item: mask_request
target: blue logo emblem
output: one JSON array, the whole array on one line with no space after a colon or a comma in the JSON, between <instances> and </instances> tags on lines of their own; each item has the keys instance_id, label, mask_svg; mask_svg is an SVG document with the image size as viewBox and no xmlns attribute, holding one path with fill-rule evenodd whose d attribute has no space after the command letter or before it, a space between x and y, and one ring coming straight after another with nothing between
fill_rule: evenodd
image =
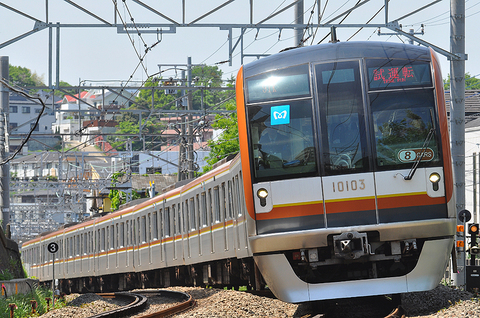
<instances>
[{"instance_id":1,"label":"blue logo emblem","mask_svg":"<svg viewBox=\"0 0 480 318\"><path fill-rule=\"evenodd\" d=\"M280 106L277 106L271 107L271 125L275 125L288 124L290 123L290 105L284 105Z\"/></svg>"}]
</instances>

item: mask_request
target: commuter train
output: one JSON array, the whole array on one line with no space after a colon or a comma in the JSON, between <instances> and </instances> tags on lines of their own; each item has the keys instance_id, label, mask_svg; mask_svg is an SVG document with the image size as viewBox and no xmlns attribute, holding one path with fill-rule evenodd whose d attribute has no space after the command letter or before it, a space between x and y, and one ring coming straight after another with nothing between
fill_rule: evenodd
<instances>
[{"instance_id":1,"label":"commuter train","mask_svg":"<svg viewBox=\"0 0 480 318\"><path fill-rule=\"evenodd\" d=\"M47 282L52 280L52 257L47 250L48 243L55 242L61 247L55 255L55 278L62 280L62 288L70 290L109 288L119 290L142 286L165 286L176 284L235 286L245 284L258 288L267 285L279 299L288 302L298 302L428 290L434 288L442 278L452 250L456 228L451 155L442 78L438 57L431 49L417 46L378 42L348 42L325 44L289 50L244 65L239 71L236 84L240 155L199 178L137 205L48 234L23 244L22 257L29 274Z\"/></svg>"}]
</instances>

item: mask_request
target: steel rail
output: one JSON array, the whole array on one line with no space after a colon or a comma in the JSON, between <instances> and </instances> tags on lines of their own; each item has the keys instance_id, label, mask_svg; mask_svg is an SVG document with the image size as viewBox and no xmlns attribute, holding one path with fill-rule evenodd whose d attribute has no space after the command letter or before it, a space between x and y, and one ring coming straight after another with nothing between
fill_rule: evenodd
<instances>
[{"instance_id":1,"label":"steel rail","mask_svg":"<svg viewBox=\"0 0 480 318\"><path fill-rule=\"evenodd\" d=\"M117 299L121 298L126 299L131 301L128 305L106 312L89 317L92 318L111 318L124 317L128 315L137 314L146 307L148 301L148 297L137 293L148 294L152 293L156 296L174 298L183 300L181 303L158 311L150 314L142 315L141 318L159 318L168 317L174 314L179 313L194 307L196 303L192 296L186 293L176 291L160 290L153 290L141 291L139 290L134 293L125 292L107 293L98 293L96 294L104 298L113 298Z\"/></svg>"}]
</instances>

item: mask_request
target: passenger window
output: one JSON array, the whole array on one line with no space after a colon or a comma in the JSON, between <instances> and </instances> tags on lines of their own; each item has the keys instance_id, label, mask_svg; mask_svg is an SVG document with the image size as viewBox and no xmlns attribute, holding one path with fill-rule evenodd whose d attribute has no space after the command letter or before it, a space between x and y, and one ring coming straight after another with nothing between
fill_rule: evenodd
<instances>
[{"instance_id":1,"label":"passenger window","mask_svg":"<svg viewBox=\"0 0 480 318\"><path fill-rule=\"evenodd\" d=\"M141 243L146 243L146 235L147 229L146 218L147 217L143 216L141 218Z\"/></svg>"},{"instance_id":2,"label":"passenger window","mask_svg":"<svg viewBox=\"0 0 480 318\"><path fill-rule=\"evenodd\" d=\"M153 238L154 240L158 239L158 219L157 212L154 212L153 215L153 219L152 223L153 229Z\"/></svg>"},{"instance_id":3,"label":"passenger window","mask_svg":"<svg viewBox=\"0 0 480 318\"><path fill-rule=\"evenodd\" d=\"M165 223L164 224L165 235L166 237L171 235L170 230L170 208L168 207L167 206L164 210Z\"/></svg>"},{"instance_id":4,"label":"passenger window","mask_svg":"<svg viewBox=\"0 0 480 318\"><path fill-rule=\"evenodd\" d=\"M207 210L207 201L206 194L207 193L203 192L201 194L201 209L200 209L202 217L202 225L203 227L207 226L208 221Z\"/></svg>"}]
</instances>

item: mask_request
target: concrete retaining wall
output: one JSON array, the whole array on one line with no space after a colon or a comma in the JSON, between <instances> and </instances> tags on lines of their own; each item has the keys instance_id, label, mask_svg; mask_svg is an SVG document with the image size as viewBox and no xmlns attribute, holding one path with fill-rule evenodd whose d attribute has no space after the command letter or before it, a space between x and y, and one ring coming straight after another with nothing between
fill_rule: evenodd
<instances>
[{"instance_id":1,"label":"concrete retaining wall","mask_svg":"<svg viewBox=\"0 0 480 318\"><path fill-rule=\"evenodd\" d=\"M1 292L1 296L6 298L16 294L27 294L37 287L38 287L39 280L29 279L14 279L7 281L0 281Z\"/></svg>"}]
</instances>

